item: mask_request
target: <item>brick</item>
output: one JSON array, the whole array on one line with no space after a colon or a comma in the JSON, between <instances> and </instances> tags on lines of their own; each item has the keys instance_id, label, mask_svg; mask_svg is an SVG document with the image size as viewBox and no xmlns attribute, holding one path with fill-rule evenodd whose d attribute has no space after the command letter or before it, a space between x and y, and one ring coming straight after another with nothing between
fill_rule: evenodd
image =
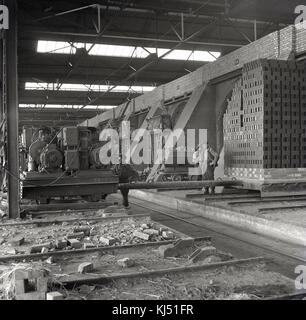
<instances>
[{"instance_id":1,"label":"brick","mask_svg":"<svg viewBox=\"0 0 306 320\"><path fill-rule=\"evenodd\" d=\"M46 293L48 289L48 278L43 277L39 277L38 279L37 277L37 290L38 292L42 292Z\"/></svg>"},{"instance_id":2,"label":"brick","mask_svg":"<svg viewBox=\"0 0 306 320\"><path fill-rule=\"evenodd\" d=\"M17 295L26 293L25 292L25 284L24 280L16 280L15 283L15 294Z\"/></svg>"},{"instance_id":3,"label":"brick","mask_svg":"<svg viewBox=\"0 0 306 320\"><path fill-rule=\"evenodd\" d=\"M45 248L51 249L52 247L51 243L45 243L43 244L35 245L29 248L29 252L30 254L41 253L42 249Z\"/></svg>"},{"instance_id":4,"label":"brick","mask_svg":"<svg viewBox=\"0 0 306 320\"><path fill-rule=\"evenodd\" d=\"M143 229L150 229L150 226L147 224L142 224L141 227Z\"/></svg>"},{"instance_id":5,"label":"brick","mask_svg":"<svg viewBox=\"0 0 306 320\"><path fill-rule=\"evenodd\" d=\"M44 254L45 254L49 252L49 249L45 247L43 249L42 247L41 253Z\"/></svg>"},{"instance_id":6,"label":"brick","mask_svg":"<svg viewBox=\"0 0 306 320\"><path fill-rule=\"evenodd\" d=\"M65 249L68 245L68 244L67 240L63 240L64 239L60 240L56 240L55 245L56 249L60 250Z\"/></svg>"},{"instance_id":7,"label":"brick","mask_svg":"<svg viewBox=\"0 0 306 320\"><path fill-rule=\"evenodd\" d=\"M170 231L166 228L163 227L159 228L159 233L161 236L163 232L168 231Z\"/></svg>"},{"instance_id":8,"label":"brick","mask_svg":"<svg viewBox=\"0 0 306 320\"><path fill-rule=\"evenodd\" d=\"M79 264L78 271L80 274L90 273L93 272L94 268L93 264L91 263L82 263L80 266Z\"/></svg>"},{"instance_id":9,"label":"brick","mask_svg":"<svg viewBox=\"0 0 306 320\"><path fill-rule=\"evenodd\" d=\"M92 249L98 247L94 244L92 243L84 243L83 247L85 250L88 249Z\"/></svg>"},{"instance_id":10,"label":"brick","mask_svg":"<svg viewBox=\"0 0 306 320\"><path fill-rule=\"evenodd\" d=\"M18 254L18 251L15 249L10 249L5 252L10 255L14 255Z\"/></svg>"},{"instance_id":11,"label":"brick","mask_svg":"<svg viewBox=\"0 0 306 320\"><path fill-rule=\"evenodd\" d=\"M132 259L128 258L124 258L124 259L119 260L118 259L117 264L120 266L124 268L130 268L134 266L135 264L135 263Z\"/></svg>"},{"instance_id":12,"label":"brick","mask_svg":"<svg viewBox=\"0 0 306 320\"><path fill-rule=\"evenodd\" d=\"M61 293L57 292L49 292L48 294L47 292L46 299L47 300L64 300L64 296Z\"/></svg>"},{"instance_id":13,"label":"brick","mask_svg":"<svg viewBox=\"0 0 306 320\"><path fill-rule=\"evenodd\" d=\"M118 241L118 239L110 237L100 237L100 239L99 239L101 243L105 244L103 245L111 246L115 245Z\"/></svg>"},{"instance_id":14,"label":"brick","mask_svg":"<svg viewBox=\"0 0 306 320\"><path fill-rule=\"evenodd\" d=\"M10 244L10 245L14 247L21 246L25 243L25 241L24 237L19 236L17 237L16 237L8 243Z\"/></svg>"},{"instance_id":15,"label":"brick","mask_svg":"<svg viewBox=\"0 0 306 320\"><path fill-rule=\"evenodd\" d=\"M21 269L17 269L17 271L16 269L14 273L15 279L16 281L21 280L29 279L30 270Z\"/></svg>"},{"instance_id":16,"label":"brick","mask_svg":"<svg viewBox=\"0 0 306 320\"><path fill-rule=\"evenodd\" d=\"M37 301L42 300L46 300L46 293L40 292L31 292L33 293L29 293L18 295L15 296L15 300L25 300L27 301L32 300Z\"/></svg>"},{"instance_id":17,"label":"brick","mask_svg":"<svg viewBox=\"0 0 306 320\"><path fill-rule=\"evenodd\" d=\"M169 231L165 231L162 233L162 237L166 240L173 240L175 237L173 232Z\"/></svg>"},{"instance_id":18,"label":"brick","mask_svg":"<svg viewBox=\"0 0 306 320\"><path fill-rule=\"evenodd\" d=\"M87 237L90 236L91 230L91 228L89 227L79 227L74 229L74 233L85 233L83 234Z\"/></svg>"},{"instance_id":19,"label":"brick","mask_svg":"<svg viewBox=\"0 0 306 320\"><path fill-rule=\"evenodd\" d=\"M139 231L135 231L133 235L134 235L134 237L147 241L149 241L151 236L150 235Z\"/></svg>"},{"instance_id":20,"label":"brick","mask_svg":"<svg viewBox=\"0 0 306 320\"><path fill-rule=\"evenodd\" d=\"M205 264L209 264L218 263L222 262L222 259L220 257L216 256L211 256L203 260L204 265Z\"/></svg>"},{"instance_id":21,"label":"brick","mask_svg":"<svg viewBox=\"0 0 306 320\"><path fill-rule=\"evenodd\" d=\"M54 257L52 256L50 257L46 260L44 261L48 264L53 264L54 262Z\"/></svg>"},{"instance_id":22,"label":"brick","mask_svg":"<svg viewBox=\"0 0 306 320\"><path fill-rule=\"evenodd\" d=\"M204 260L209 257L217 254L217 251L215 247L204 247L206 248L201 248L195 251L189 258L189 259L192 263L196 263Z\"/></svg>"},{"instance_id":23,"label":"brick","mask_svg":"<svg viewBox=\"0 0 306 320\"><path fill-rule=\"evenodd\" d=\"M149 235L153 235L151 236L156 235L158 236L159 235L159 231L154 229L147 229L143 231L145 233Z\"/></svg>"},{"instance_id":24,"label":"brick","mask_svg":"<svg viewBox=\"0 0 306 320\"><path fill-rule=\"evenodd\" d=\"M70 246L74 249L81 249L82 247L82 243L79 241L75 239L70 239L68 242L69 246Z\"/></svg>"},{"instance_id":25,"label":"brick","mask_svg":"<svg viewBox=\"0 0 306 320\"><path fill-rule=\"evenodd\" d=\"M15 278L15 280L24 280L29 279L31 280L41 278L45 276L45 274L44 270L23 269L21 269L21 268L16 270L15 270L14 274Z\"/></svg>"},{"instance_id":26,"label":"brick","mask_svg":"<svg viewBox=\"0 0 306 320\"><path fill-rule=\"evenodd\" d=\"M74 239L81 239L85 237L85 236L84 232L78 232L80 233L75 233L67 235L66 238L67 240Z\"/></svg>"}]
</instances>

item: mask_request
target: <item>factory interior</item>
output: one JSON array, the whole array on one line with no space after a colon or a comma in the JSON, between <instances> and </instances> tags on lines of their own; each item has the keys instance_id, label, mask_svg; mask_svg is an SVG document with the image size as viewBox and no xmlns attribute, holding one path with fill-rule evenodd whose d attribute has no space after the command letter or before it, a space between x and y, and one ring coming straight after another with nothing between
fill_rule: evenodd
<instances>
[{"instance_id":1,"label":"factory interior","mask_svg":"<svg viewBox=\"0 0 306 320\"><path fill-rule=\"evenodd\" d=\"M0 58L0 300L110 300L114 301L293 300L306 300L306 5L296 0L84 0L0 0ZM176 311L178 316L191 315L193 310L191 306ZM121 314L132 311L120 309Z\"/></svg>"}]
</instances>

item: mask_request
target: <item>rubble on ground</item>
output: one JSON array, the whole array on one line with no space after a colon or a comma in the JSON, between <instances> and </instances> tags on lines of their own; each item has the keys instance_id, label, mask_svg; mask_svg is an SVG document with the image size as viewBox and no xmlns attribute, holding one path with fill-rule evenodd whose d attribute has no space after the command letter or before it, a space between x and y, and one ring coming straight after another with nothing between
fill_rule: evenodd
<instances>
[{"instance_id":1,"label":"rubble on ground","mask_svg":"<svg viewBox=\"0 0 306 320\"><path fill-rule=\"evenodd\" d=\"M106 246L117 246L134 245L149 242L157 242L173 240L177 237L173 231L152 222L149 217L131 218L125 218L119 219L114 217L114 220L100 221L82 221L64 222L60 224L46 225L23 225L11 227L4 225L0 226L0 255L32 254L45 254L56 251L71 250L88 249ZM108 210L112 211L116 207L109 207Z\"/></svg>"}]
</instances>

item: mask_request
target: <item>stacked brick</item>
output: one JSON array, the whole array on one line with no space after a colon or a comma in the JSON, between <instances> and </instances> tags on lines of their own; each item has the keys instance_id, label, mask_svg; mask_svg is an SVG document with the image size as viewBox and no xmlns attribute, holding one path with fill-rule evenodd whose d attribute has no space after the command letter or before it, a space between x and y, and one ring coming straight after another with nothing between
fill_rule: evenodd
<instances>
[{"instance_id":1,"label":"stacked brick","mask_svg":"<svg viewBox=\"0 0 306 320\"><path fill-rule=\"evenodd\" d=\"M306 66L297 64L291 61L261 59L244 65L242 78L236 84L224 118L225 156L225 167L226 175L239 178L264 179L269 169L287 169L306 168Z\"/></svg>"}]
</instances>

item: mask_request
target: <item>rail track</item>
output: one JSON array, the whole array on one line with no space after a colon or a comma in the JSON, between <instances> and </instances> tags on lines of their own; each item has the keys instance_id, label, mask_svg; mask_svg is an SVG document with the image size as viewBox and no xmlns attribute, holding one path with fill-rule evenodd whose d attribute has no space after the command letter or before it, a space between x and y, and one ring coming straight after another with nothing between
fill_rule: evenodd
<instances>
[{"instance_id":1,"label":"rail track","mask_svg":"<svg viewBox=\"0 0 306 320\"><path fill-rule=\"evenodd\" d=\"M126 272L116 272L106 275L98 269L98 273L82 275L73 274L51 283L54 288L62 288L65 292L69 292L80 286L85 285L89 286L96 285L119 284L123 281L130 282L138 282L142 279L150 279L151 282L164 277L176 277L213 272L217 270L232 267L252 266L262 262L267 262L270 260L264 255L256 255L246 258L236 258L224 262L190 266L185 264L167 267L154 266L152 269L125 273ZM171 225L177 223L181 224L180 229L185 229L188 231L187 225L194 227L198 234L200 233L205 236L199 237L193 236L189 232L185 232L187 236L191 236L195 239L195 243L209 243L216 237L221 236L235 241L237 246L250 245L259 249L263 252L269 252L295 261L299 263L306 263L306 260L301 257L295 255L289 254L284 251L265 247L250 241L243 240L238 237L220 232L206 225L204 218L187 213L175 212L167 209L163 209L159 206L134 199L130 201L132 205L149 213L134 215L139 218L146 217L151 214L153 220L162 225L166 222ZM140 251L153 250L163 245L170 245L175 243L174 239L173 241L149 242L133 245L102 247L97 247L89 249L68 251L59 251L37 254L6 256L0 257L0 263L5 264L14 262L39 261L52 257L59 261L67 261L69 264L71 260L74 264L80 263L89 256L96 255L102 257L109 254L119 254L123 255L132 252L137 255ZM96 221L97 222L106 222L110 220L118 219L133 218L133 216L121 216L105 218L97 217L60 218L50 219L50 212L46 206L44 211L39 212L43 217L45 212L48 212L44 215L49 218L45 220L36 220L13 223L0 224L0 227L15 227L31 225L46 226L52 224L56 225L65 222L72 224L79 221L86 222ZM277 295L267 298L263 296L259 299L282 300L301 300L305 298L306 294L300 292L283 295ZM64 213L67 214L67 210L54 210L53 213L58 214ZM206 236L210 233L215 236Z\"/></svg>"},{"instance_id":2,"label":"rail track","mask_svg":"<svg viewBox=\"0 0 306 320\"><path fill-rule=\"evenodd\" d=\"M306 263L306 259L287 253L281 250L278 250L261 246L253 242L248 241L240 239L237 237L226 234L219 232L214 229L210 228L203 224L205 219L199 216L196 216L192 214L185 213L181 213L171 214L160 208L154 209L154 205L148 203L147 205L142 204L139 201L131 200L131 203L144 208L144 209L148 209L164 216L166 216L174 220L180 221L180 222L197 227L204 231L208 231L234 240L242 244L247 244L256 247L265 251L269 251L297 261L302 263ZM185 217L181 217L182 214Z\"/></svg>"}]
</instances>

